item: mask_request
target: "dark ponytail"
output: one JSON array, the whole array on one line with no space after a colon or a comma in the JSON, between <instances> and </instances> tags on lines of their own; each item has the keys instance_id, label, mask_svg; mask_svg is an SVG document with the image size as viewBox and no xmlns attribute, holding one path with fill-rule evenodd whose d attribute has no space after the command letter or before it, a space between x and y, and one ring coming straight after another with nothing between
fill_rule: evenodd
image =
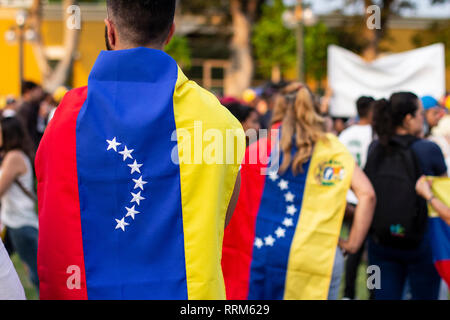
<instances>
[{"instance_id":1,"label":"dark ponytail","mask_svg":"<svg viewBox=\"0 0 450 320\"><path fill-rule=\"evenodd\" d=\"M27 133L22 122L16 117L0 117L0 123L3 141L3 145L1 149L5 154L13 150L19 150L23 152L27 155L33 165L34 161L34 157L35 151L32 146L32 142Z\"/></svg>"},{"instance_id":2,"label":"dark ponytail","mask_svg":"<svg viewBox=\"0 0 450 320\"><path fill-rule=\"evenodd\" d=\"M404 120L408 114L414 116L419 107L418 102L418 97L414 93L408 92L400 92L398 93L394 93L389 100L383 99L375 102L374 107L373 126L374 130L378 136L381 144L387 146L391 138L395 135L396 129L402 125Z\"/></svg>"}]
</instances>

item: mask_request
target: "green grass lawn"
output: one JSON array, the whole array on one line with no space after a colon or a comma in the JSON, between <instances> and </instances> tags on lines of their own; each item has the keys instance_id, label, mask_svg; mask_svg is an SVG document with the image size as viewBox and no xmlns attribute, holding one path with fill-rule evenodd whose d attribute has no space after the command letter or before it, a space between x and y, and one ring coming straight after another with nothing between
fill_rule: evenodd
<instances>
[{"instance_id":1,"label":"green grass lawn","mask_svg":"<svg viewBox=\"0 0 450 320\"><path fill-rule=\"evenodd\" d=\"M38 300L38 295L34 287L29 279L28 271L22 262L16 254L12 256L12 260L17 271L20 279L24 287L25 293L28 300ZM366 274L367 264L364 260L359 268L357 280L357 285L356 294L358 300L366 300L370 297L366 285ZM343 276L341 290L340 298L344 297L343 296L345 276Z\"/></svg>"},{"instance_id":2,"label":"green grass lawn","mask_svg":"<svg viewBox=\"0 0 450 320\"><path fill-rule=\"evenodd\" d=\"M369 300L369 292L367 286L367 266L368 268L367 254L363 254L362 260L358 270L356 282L356 293L355 300ZM342 227L341 234L341 238L347 239L350 230L348 224L344 223ZM345 271L342 278L340 293L340 299L344 298L343 297L345 286Z\"/></svg>"},{"instance_id":3,"label":"green grass lawn","mask_svg":"<svg viewBox=\"0 0 450 320\"><path fill-rule=\"evenodd\" d=\"M38 296L37 292L31 282L29 278L29 274L26 268L22 262L19 258L17 254L12 255L12 260L20 279L24 288L26 296L28 300L38 300Z\"/></svg>"},{"instance_id":4,"label":"green grass lawn","mask_svg":"<svg viewBox=\"0 0 450 320\"><path fill-rule=\"evenodd\" d=\"M367 267L367 263L366 261L362 261L359 267L356 282L356 295L355 299L358 300L369 300L369 292L367 288L367 272L366 274ZM344 298L343 297L345 284L345 273L343 274L341 286L340 299Z\"/></svg>"}]
</instances>

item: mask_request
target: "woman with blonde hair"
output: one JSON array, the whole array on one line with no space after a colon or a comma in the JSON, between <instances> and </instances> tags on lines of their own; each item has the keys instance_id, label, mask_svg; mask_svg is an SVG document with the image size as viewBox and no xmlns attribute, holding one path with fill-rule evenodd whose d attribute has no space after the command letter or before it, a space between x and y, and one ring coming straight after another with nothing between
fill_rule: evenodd
<instances>
[{"instance_id":1,"label":"woman with blonde hair","mask_svg":"<svg viewBox=\"0 0 450 320\"><path fill-rule=\"evenodd\" d=\"M285 116L287 112L288 108L292 108L295 103L296 98L298 91L303 87L303 83L295 82L290 84L283 88L275 98L274 109L271 121L271 126L279 127Z\"/></svg>"},{"instance_id":2,"label":"woman with blonde hair","mask_svg":"<svg viewBox=\"0 0 450 320\"><path fill-rule=\"evenodd\" d=\"M334 280L333 269L336 257L356 252L362 244L370 226L375 205L375 194L370 183L351 155L335 136L325 133L324 120L319 114L312 92L305 86L297 86L291 102L285 97L284 104L279 105L280 110L285 107L280 128L280 136L274 141L267 138L262 139L248 148L242 170L242 185L238 204L230 224L225 233L223 256L223 267L228 299L303 300L314 300L337 299L339 284ZM350 186L360 200L355 215L355 220L348 240L339 239L340 231L346 205L346 195ZM249 163L249 159L257 152L261 154L257 163ZM273 123L279 119L275 111Z\"/></svg>"}]
</instances>

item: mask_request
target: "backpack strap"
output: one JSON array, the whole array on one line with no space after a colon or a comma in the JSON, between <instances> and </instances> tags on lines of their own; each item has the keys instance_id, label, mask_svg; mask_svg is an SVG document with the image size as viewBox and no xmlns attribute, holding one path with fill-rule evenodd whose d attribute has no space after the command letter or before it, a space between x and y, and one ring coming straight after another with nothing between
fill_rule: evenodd
<instances>
[{"instance_id":1,"label":"backpack strap","mask_svg":"<svg viewBox=\"0 0 450 320\"><path fill-rule=\"evenodd\" d=\"M398 147L402 150L407 152L411 156L407 158L404 152L401 153L403 158L404 158L405 162L408 166L408 171L414 175L411 177L414 181L414 184L422 175L422 170L417 156L411 146L416 142L420 140L420 139L410 135L402 137L394 136L391 140L391 144Z\"/></svg>"},{"instance_id":2,"label":"backpack strap","mask_svg":"<svg viewBox=\"0 0 450 320\"><path fill-rule=\"evenodd\" d=\"M14 182L23 192L25 195L33 201L36 202L38 200L35 194L26 189L20 181L16 179Z\"/></svg>"}]
</instances>

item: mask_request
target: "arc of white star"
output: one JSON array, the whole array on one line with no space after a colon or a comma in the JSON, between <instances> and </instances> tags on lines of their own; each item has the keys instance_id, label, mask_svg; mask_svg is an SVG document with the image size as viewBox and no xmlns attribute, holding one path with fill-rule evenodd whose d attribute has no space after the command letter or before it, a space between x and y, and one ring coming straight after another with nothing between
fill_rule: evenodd
<instances>
[{"instance_id":1,"label":"arc of white star","mask_svg":"<svg viewBox=\"0 0 450 320\"><path fill-rule=\"evenodd\" d=\"M295 214L297 211L296 207L293 205L289 206L287 208L287 214L291 215L291 216L295 215Z\"/></svg>"},{"instance_id":2,"label":"arc of white star","mask_svg":"<svg viewBox=\"0 0 450 320\"><path fill-rule=\"evenodd\" d=\"M112 149L116 152L117 152L117 147L121 145L122 144L117 142L117 138L116 137L112 140L107 140L108 146L107 152L108 151Z\"/></svg>"},{"instance_id":3,"label":"arc of white star","mask_svg":"<svg viewBox=\"0 0 450 320\"><path fill-rule=\"evenodd\" d=\"M144 190L144 185L148 183L149 182L143 181L143 177L141 176L138 180L134 179L133 178L134 183L136 183L135 187L134 188L134 189L138 189L139 187L143 192Z\"/></svg>"},{"instance_id":4,"label":"arc of white star","mask_svg":"<svg viewBox=\"0 0 450 320\"><path fill-rule=\"evenodd\" d=\"M267 246L271 246L272 248L276 240L270 235L268 237L264 238L265 242L266 247Z\"/></svg>"},{"instance_id":5,"label":"arc of white star","mask_svg":"<svg viewBox=\"0 0 450 320\"><path fill-rule=\"evenodd\" d=\"M277 172L274 171L269 173L269 177L272 181L276 182L274 181L278 180L279 176L278 176Z\"/></svg>"},{"instance_id":6,"label":"arc of white star","mask_svg":"<svg viewBox=\"0 0 450 320\"><path fill-rule=\"evenodd\" d=\"M137 193L138 194L131 193L133 197L133 199L131 200L131 204L132 203L136 202L139 206L141 200L145 200L145 198L141 196L141 192Z\"/></svg>"},{"instance_id":7,"label":"arc of white star","mask_svg":"<svg viewBox=\"0 0 450 320\"><path fill-rule=\"evenodd\" d=\"M133 164L131 165L127 165L132 169L131 174L132 174L136 172L141 173L140 168L144 165L142 164L138 164L136 160L135 160Z\"/></svg>"},{"instance_id":8,"label":"arc of white star","mask_svg":"<svg viewBox=\"0 0 450 320\"><path fill-rule=\"evenodd\" d=\"M285 198L286 202L293 202L295 197L295 195L290 192L289 191L286 195L285 193Z\"/></svg>"},{"instance_id":9,"label":"arc of white star","mask_svg":"<svg viewBox=\"0 0 450 320\"><path fill-rule=\"evenodd\" d=\"M115 219L117 223L117 225L115 229L117 230L118 229L122 229L123 232L125 232L125 227L128 226L129 226L129 224L125 222L125 218L124 218L121 220Z\"/></svg>"},{"instance_id":10,"label":"arc of white star","mask_svg":"<svg viewBox=\"0 0 450 320\"><path fill-rule=\"evenodd\" d=\"M135 206L134 206L131 208L126 207L127 212L128 212L126 216L127 217L131 217L134 221L135 219L135 215L139 214L140 212L135 210Z\"/></svg>"},{"instance_id":11,"label":"arc of white star","mask_svg":"<svg viewBox=\"0 0 450 320\"><path fill-rule=\"evenodd\" d=\"M281 190L287 190L288 188L288 181L282 179L278 185L279 186Z\"/></svg>"},{"instance_id":12,"label":"arc of white star","mask_svg":"<svg viewBox=\"0 0 450 320\"><path fill-rule=\"evenodd\" d=\"M283 222L283 225L287 227L292 227L293 225L293 220L290 218L285 218Z\"/></svg>"},{"instance_id":13,"label":"arc of white star","mask_svg":"<svg viewBox=\"0 0 450 320\"><path fill-rule=\"evenodd\" d=\"M126 161L128 158L133 159L133 157L131 155L132 152L134 152L134 150L129 150L126 145L124 149L124 150L118 153L122 155L123 155L123 161Z\"/></svg>"},{"instance_id":14,"label":"arc of white star","mask_svg":"<svg viewBox=\"0 0 450 320\"><path fill-rule=\"evenodd\" d=\"M275 233L278 238L282 238L286 236L285 235L286 230L280 227L275 231Z\"/></svg>"},{"instance_id":15,"label":"arc of white star","mask_svg":"<svg viewBox=\"0 0 450 320\"><path fill-rule=\"evenodd\" d=\"M255 246L259 249L260 249L264 246L264 242L261 240L263 239L257 238L255 240Z\"/></svg>"}]
</instances>

